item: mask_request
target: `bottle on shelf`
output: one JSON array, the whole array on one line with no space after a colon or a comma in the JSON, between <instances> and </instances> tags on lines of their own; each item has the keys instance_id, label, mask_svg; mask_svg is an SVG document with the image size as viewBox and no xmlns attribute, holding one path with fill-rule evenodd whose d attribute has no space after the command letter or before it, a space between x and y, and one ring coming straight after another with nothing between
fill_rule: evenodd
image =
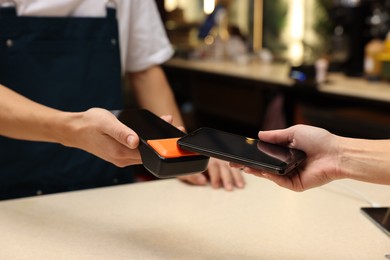
<instances>
[{"instance_id":1,"label":"bottle on shelf","mask_svg":"<svg viewBox=\"0 0 390 260\"><path fill-rule=\"evenodd\" d=\"M382 66L381 55L385 49L385 45L383 41L382 40L378 38L374 38L366 44L365 48L364 67L364 74L366 79L370 81L379 81L381 78Z\"/></svg>"}]
</instances>

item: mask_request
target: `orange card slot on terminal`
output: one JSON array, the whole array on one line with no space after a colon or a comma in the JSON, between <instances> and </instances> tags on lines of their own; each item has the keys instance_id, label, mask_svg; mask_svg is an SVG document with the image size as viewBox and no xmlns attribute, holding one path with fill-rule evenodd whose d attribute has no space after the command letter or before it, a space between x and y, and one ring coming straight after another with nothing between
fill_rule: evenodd
<instances>
[{"instance_id":1,"label":"orange card slot on terminal","mask_svg":"<svg viewBox=\"0 0 390 260\"><path fill-rule=\"evenodd\" d=\"M169 138L165 139L147 140L147 143L161 156L165 158L174 158L186 156L190 156L199 155L198 153L188 151L180 149L180 148L177 143L177 141L181 138Z\"/></svg>"}]
</instances>

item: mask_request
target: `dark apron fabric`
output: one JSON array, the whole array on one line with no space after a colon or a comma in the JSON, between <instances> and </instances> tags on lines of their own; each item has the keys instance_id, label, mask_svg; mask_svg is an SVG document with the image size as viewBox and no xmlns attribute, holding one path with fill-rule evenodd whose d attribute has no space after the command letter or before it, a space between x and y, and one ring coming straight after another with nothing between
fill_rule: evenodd
<instances>
[{"instance_id":1,"label":"dark apron fabric","mask_svg":"<svg viewBox=\"0 0 390 260\"><path fill-rule=\"evenodd\" d=\"M17 16L14 8L0 8L0 83L37 102L60 110L78 112L94 107L116 110L123 108L123 98L121 84L121 74L118 32L115 9L107 8L107 16L101 18L35 17ZM119 168L79 149L68 148L58 144L23 141L0 137L0 199L30 196L40 192L44 194L111 185L117 183L127 183L133 181L129 168Z\"/></svg>"}]
</instances>

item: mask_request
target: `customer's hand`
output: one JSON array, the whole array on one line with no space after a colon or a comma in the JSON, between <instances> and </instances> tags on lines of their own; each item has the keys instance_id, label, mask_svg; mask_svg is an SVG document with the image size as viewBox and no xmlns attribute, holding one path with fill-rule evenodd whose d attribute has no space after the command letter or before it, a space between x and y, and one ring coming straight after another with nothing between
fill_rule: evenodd
<instances>
[{"instance_id":1,"label":"customer's hand","mask_svg":"<svg viewBox=\"0 0 390 260\"><path fill-rule=\"evenodd\" d=\"M263 141L278 144L285 145L289 147L299 149L305 152L307 156L306 161L289 175L283 176L265 172L247 167L242 168L244 171L270 180L283 187L296 191L302 191L323 185L333 180L341 178L339 174L338 159L338 137L323 129L304 125L296 125L289 128L281 130L263 131L259 133L259 138ZM232 163L230 166L240 168L244 166Z\"/></svg>"},{"instance_id":2,"label":"customer's hand","mask_svg":"<svg viewBox=\"0 0 390 260\"><path fill-rule=\"evenodd\" d=\"M196 185L206 185L209 181L213 188L217 189L221 187L228 191L231 191L235 188L244 188L245 184L244 178L242 173L240 169L236 169L229 166L229 163L215 158L210 158L208 168L205 173L201 173L190 175L186 175L178 177L178 179L191 184Z\"/></svg>"},{"instance_id":3,"label":"customer's hand","mask_svg":"<svg viewBox=\"0 0 390 260\"><path fill-rule=\"evenodd\" d=\"M78 148L91 153L99 157L120 167L136 164L142 164L140 154L137 148L139 144L139 137L134 131L122 123L110 112L104 109L97 108L93 108L84 112L76 113L67 113L66 121L68 120L66 129L67 129L62 137L61 143L66 146Z\"/></svg>"}]
</instances>

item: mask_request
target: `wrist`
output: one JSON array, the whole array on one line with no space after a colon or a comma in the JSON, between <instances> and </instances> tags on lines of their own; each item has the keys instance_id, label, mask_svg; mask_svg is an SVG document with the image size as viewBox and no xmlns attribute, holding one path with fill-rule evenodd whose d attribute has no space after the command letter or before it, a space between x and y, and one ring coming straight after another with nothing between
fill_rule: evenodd
<instances>
[{"instance_id":1,"label":"wrist","mask_svg":"<svg viewBox=\"0 0 390 260\"><path fill-rule=\"evenodd\" d=\"M54 121L53 137L57 142L65 146L76 147L75 143L77 134L80 131L82 119L82 112L63 112L59 112Z\"/></svg>"},{"instance_id":2,"label":"wrist","mask_svg":"<svg viewBox=\"0 0 390 260\"><path fill-rule=\"evenodd\" d=\"M357 139L355 139L344 137L338 137L339 141L338 142L338 164L339 174L340 178L359 179L359 175L361 170L365 168L365 165L362 152L364 149L364 147L361 147L359 143L356 142Z\"/></svg>"}]
</instances>

